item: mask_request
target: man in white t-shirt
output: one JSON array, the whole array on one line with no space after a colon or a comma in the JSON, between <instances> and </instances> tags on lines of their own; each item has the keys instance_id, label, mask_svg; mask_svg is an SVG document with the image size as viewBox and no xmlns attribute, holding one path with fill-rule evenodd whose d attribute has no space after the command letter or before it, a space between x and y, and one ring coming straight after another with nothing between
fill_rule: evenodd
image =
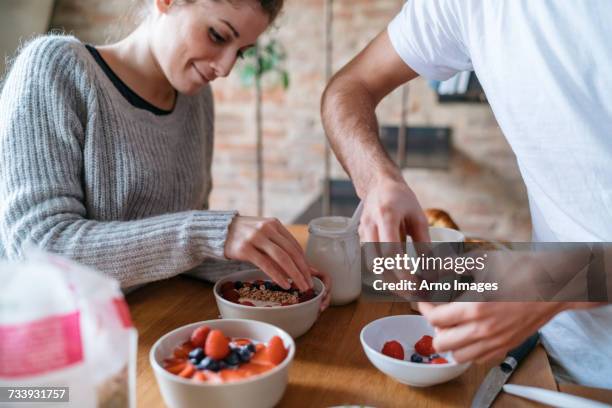
<instances>
[{"instance_id":1,"label":"man in white t-shirt","mask_svg":"<svg viewBox=\"0 0 612 408\"><path fill-rule=\"evenodd\" d=\"M380 100L400 85L420 75L430 79L445 80L460 71L475 70L498 122L514 151L529 195L534 241L612 241L612 76L609 72L612 62L612 0L543 1L523 0L410 0L388 27L334 77L323 95L322 114L325 128L333 148L365 204L360 233L363 241L397 242L406 232L416 240L427 240L427 224L417 199L379 143L375 109ZM612 305L569 303L456 303L436 307L421 303L423 314L440 330L433 343L439 351L452 350L459 361L489 359L503 355L540 327L544 344L555 366L558 379L612 389Z\"/></svg>"}]
</instances>

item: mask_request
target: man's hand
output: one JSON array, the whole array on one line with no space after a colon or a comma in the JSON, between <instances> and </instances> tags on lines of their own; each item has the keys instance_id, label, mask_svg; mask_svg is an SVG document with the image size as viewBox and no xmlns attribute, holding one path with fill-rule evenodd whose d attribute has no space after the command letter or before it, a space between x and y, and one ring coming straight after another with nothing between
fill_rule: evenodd
<instances>
[{"instance_id":1,"label":"man's hand","mask_svg":"<svg viewBox=\"0 0 612 408\"><path fill-rule=\"evenodd\" d=\"M427 220L415 195L405 182L388 178L376 183L372 183L372 187L368 190L364 198L364 208L359 229L360 237L363 242L403 242L408 234L414 241L423 242L429 242L428 225Z\"/></svg>"},{"instance_id":2,"label":"man's hand","mask_svg":"<svg viewBox=\"0 0 612 408\"><path fill-rule=\"evenodd\" d=\"M236 216L230 225L225 246L225 256L230 259L250 262L259 268L283 288L288 289L290 285L289 278L303 291L312 287L311 269L307 264L303 250L296 240L277 219L256 217Z\"/></svg>"},{"instance_id":3,"label":"man's hand","mask_svg":"<svg viewBox=\"0 0 612 408\"><path fill-rule=\"evenodd\" d=\"M459 362L473 361L480 362L502 359L508 351L520 345L523 341L560 312L572 307L572 303L552 302L480 302L476 303L462 302L452 303L435 306L429 303L419 302L419 310L423 315L436 329L433 346L437 352L452 351L454 359Z\"/></svg>"}]
</instances>

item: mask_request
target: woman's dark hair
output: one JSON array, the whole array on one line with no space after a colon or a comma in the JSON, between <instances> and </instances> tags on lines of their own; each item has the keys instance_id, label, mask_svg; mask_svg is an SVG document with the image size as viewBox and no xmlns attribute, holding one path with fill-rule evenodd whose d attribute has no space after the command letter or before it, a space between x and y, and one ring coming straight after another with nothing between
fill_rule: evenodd
<instances>
[{"instance_id":1,"label":"woman's dark hair","mask_svg":"<svg viewBox=\"0 0 612 408\"><path fill-rule=\"evenodd\" d=\"M271 23L274 21L282 9L284 4L284 0L258 0L258 2L266 14L268 14Z\"/></svg>"},{"instance_id":2,"label":"woman's dark hair","mask_svg":"<svg viewBox=\"0 0 612 408\"><path fill-rule=\"evenodd\" d=\"M284 4L284 0L224 0L234 4L239 3L246 1L254 2L259 4L262 9L268 16L271 24L272 24L281 11ZM176 0L176 3L186 3L190 4L195 3L200 0ZM220 0L212 0L215 1L222 1Z\"/></svg>"}]
</instances>

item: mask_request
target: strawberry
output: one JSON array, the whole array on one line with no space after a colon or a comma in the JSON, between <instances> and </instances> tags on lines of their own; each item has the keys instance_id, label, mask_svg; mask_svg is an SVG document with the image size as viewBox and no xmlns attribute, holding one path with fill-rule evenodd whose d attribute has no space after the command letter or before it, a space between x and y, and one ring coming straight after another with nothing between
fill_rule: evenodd
<instances>
[{"instance_id":1,"label":"strawberry","mask_svg":"<svg viewBox=\"0 0 612 408\"><path fill-rule=\"evenodd\" d=\"M184 369L180 372L179 371L178 375L184 378L192 378L192 377L196 371L196 370L195 366L189 363L188 362Z\"/></svg>"},{"instance_id":2,"label":"strawberry","mask_svg":"<svg viewBox=\"0 0 612 408\"><path fill-rule=\"evenodd\" d=\"M385 343L382 349L381 353L390 357L402 360L404 359L404 350L402 346L399 342L393 340Z\"/></svg>"},{"instance_id":3,"label":"strawberry","mask_svg":"<svg viewBox=\"0 0 612 408\"><path fill-rule=\"evenodd\" d=\"M416 352L424 356L430 356L430 355L435 353L435 350L433 346L433 339L432 337L428 335L424 335L420 340L416 342L414 347L415 347Z\"/></svg>"},{"instance_id":4,"label":"strawberry","mask_svg":"<svg viewBox=\"0 0 612 408\"><path fill-rule=\"evenodd\" d=\"M434 358L429 362L432 364L447 364L448 362L445 358L441 357L436 357L438 358Z\"/></svg>"},{"instance_id":5,"label":"strawberry","mask_svg":"<svg viewBox=\"0 0 612 408\"><path fill-rule=\"evenodd\" d=\"M207 380L206 376L203 372L199 371L196 371L193 377L193 379L199 382L206 382Z\"/></svg>"},{"instance_id":6,"label":"strawberry","mask_svg":"<svg viewBox=\"0 0 612 408\"><path fill-rule=\"evenodd\" d=\"M211 329L207 326L202 326L194 330L191 336L191 342L194 346L195 347L199 347L203 348L205 345L206 339Z\"/></svg>"},{"instance_id":7,"label":"strawberry","mask_svg":"<svg viewBox=\"0 0 612 408\"><path fill-rule=\"evenodd\" d=\"M185 362L181 362L183 363L177 363L173 365L169 365L165 367L166 370L171 373L177 375L184 370L189 363Z\"/></svg>"},{"instance_id":8,"label":"strawberry","mask_svg":"<svg viewBox=\"0 0 612 408\"><path fill-rule=\"evenodd\" d=\"M206 355L211 358L215 360L222 360L228 355L230 351L228 338L219 330L212 330L208 335L206 341L204 350Z\"/></svg>"},{"instance_id":9,"label":"strawberry","mask_svg":"<svg viewBox=\"0 0 612 408\"><path fill-rule=\"evenodd\" d=\"M268 344L267 351L268 357L270 362L275 365L280 364L284 360L287 355L287 351L284 346L284 344L281 338L277 336L271 338Z\"/></svg>"},{"instance_id":10,"label":"strawberry","mask_svg":"<svg viewBox=\"0 0 612 408\"><path fill-rule=\"evenodd\" d=\"M176 358L188 359L189 357L189 353L194 348L191 342L189 341L184 343L180 346L175 348L174 352L173 353Z\"/></svg>"}]
</instances>

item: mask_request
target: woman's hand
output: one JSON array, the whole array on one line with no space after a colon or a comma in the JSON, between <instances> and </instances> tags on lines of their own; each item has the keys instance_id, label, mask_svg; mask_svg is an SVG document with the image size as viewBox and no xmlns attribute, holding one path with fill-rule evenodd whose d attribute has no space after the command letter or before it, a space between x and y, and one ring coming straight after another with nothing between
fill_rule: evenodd
<instances>
[{"instance_id":1,"label":"woman's hand","mask_svg":"<svg viewBox=\"0 0 612 408\"><path fill-rule=\"evenodd\" d=\"M283 288L288 289L291 285L289 279L295 283L299 290L304 291L312 287L311 269L306 262L304 252L298 242L276 218L251 217L245 216L236 216L230 225L224 251L227 258L237 260L250 262L259 268Z\"/></svg>"}]
</instances>

